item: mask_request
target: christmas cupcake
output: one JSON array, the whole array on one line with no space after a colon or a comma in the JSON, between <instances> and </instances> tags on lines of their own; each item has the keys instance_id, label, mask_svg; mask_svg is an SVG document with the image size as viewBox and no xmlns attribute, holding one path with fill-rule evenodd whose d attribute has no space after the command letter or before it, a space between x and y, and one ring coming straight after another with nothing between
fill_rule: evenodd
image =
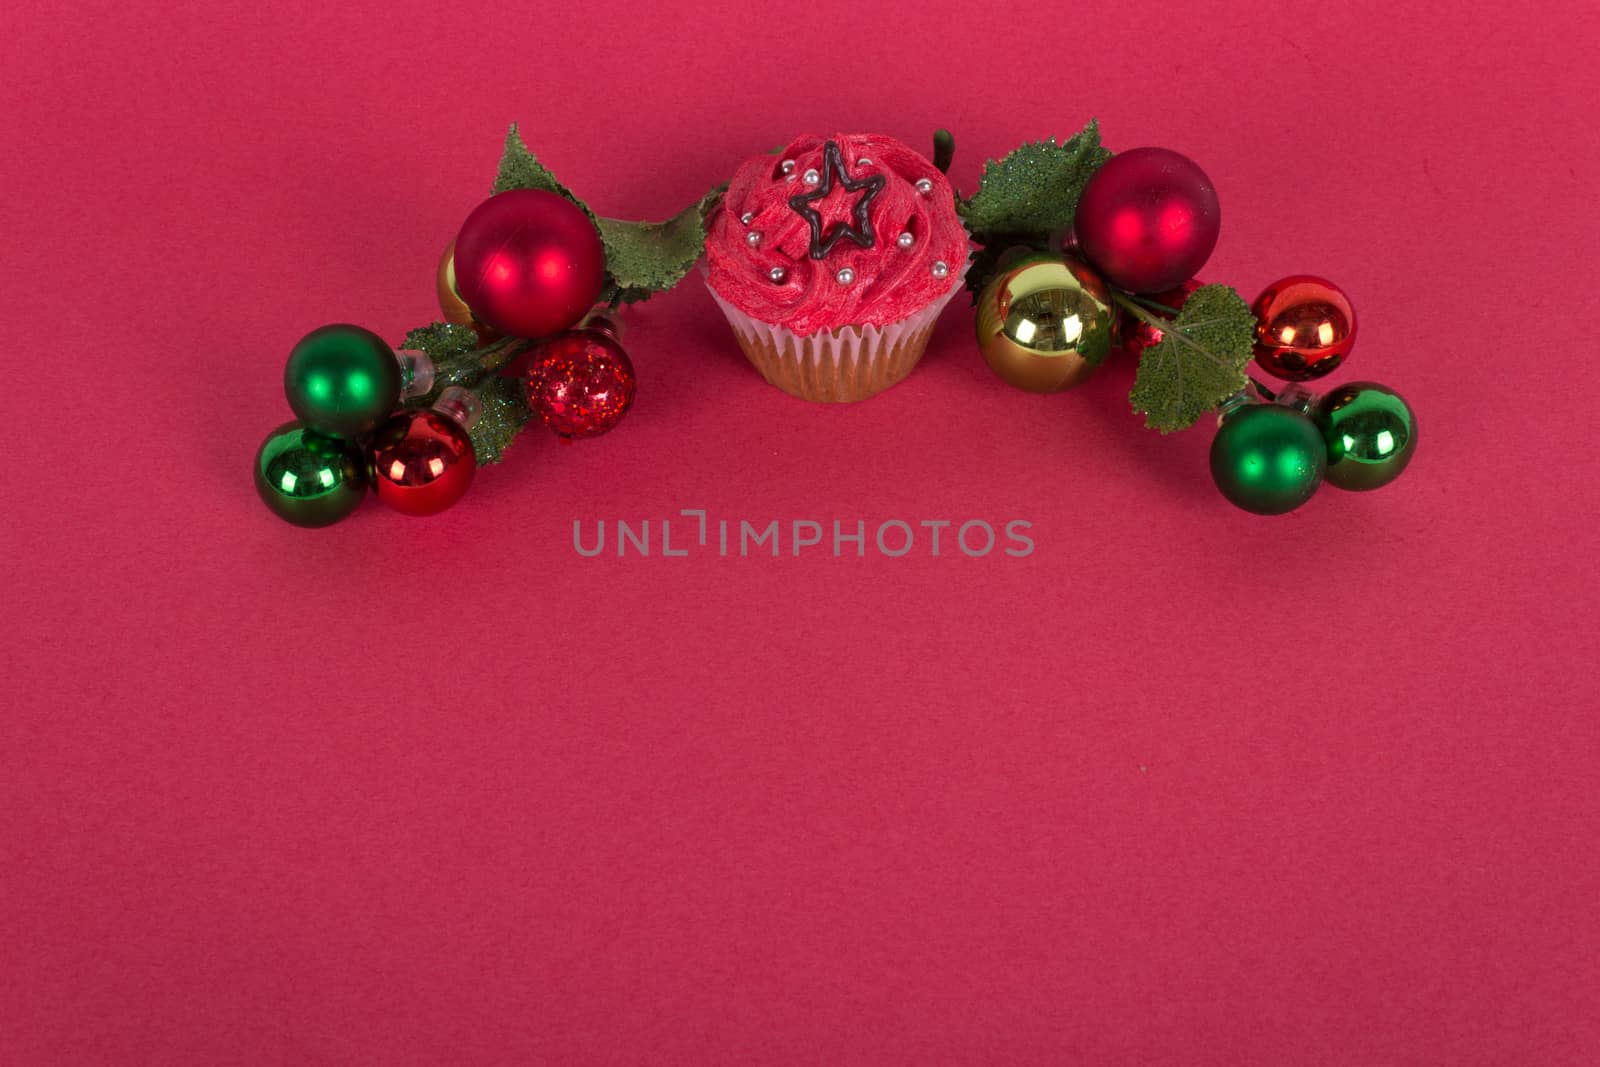
<instances>
[{"instance_id":1,"label":"christmas cupcake","mask_svg":"<svg viewBox=\"0 0 1600 1067\"><path fill-rule=\"evenodd\" d=\"M905 378L921 357L940 311L960 287L970 248L948 180L931 162L896 139L872 135L806 136L776 154L748 159L736 172L707 236L706 283L730 323L745 354L768 381L794 396L813 401L848 402L866 398Z\"/></svg>"}]
</instances>

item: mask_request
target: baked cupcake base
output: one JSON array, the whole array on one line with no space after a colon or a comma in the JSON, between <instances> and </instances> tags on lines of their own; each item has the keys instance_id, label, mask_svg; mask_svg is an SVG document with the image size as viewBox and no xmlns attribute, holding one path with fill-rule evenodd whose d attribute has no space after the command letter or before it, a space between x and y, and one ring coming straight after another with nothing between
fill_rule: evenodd
<instances>
[{"instance_id":1,"label":"baked cupcake base","mask_svg":"<svg viewBox=\"0 0 1600 1067\"><path fill-rule=\"evenodd\" d=\"M798 335L788 329L752 318L728 303L708 284L707 288L729 322L744 354L769 383L800 399L824 403L850 403L871 397L904 379L921 359L944 307L961 287L964 269L951 277L954 284L942 297L904 319L884 326L846 326L809 335Z\"/></svg>"}]
</instances>

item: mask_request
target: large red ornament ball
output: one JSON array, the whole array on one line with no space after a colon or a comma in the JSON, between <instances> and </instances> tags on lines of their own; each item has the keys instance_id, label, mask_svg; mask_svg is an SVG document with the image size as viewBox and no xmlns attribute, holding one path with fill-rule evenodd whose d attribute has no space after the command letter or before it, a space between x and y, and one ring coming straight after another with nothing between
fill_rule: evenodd
<instances>
[{"instance_id":1,"label":"large red ornament ball","mask_svg":"<svg viewBox=\"0 0 1600 1067\"><path fill-rule=\"evenodd\" d=\"M1187 157L1165 148L1145 147L1118 154L1101 166L1084 188L1076 210L1074 229L1081 251L1111 284L1137 293L1155 293L1174 288L1198 274L1214 249L1220 229L1220 208L1217 195L1207 175Z\"/></svg>"},{"instance_id":2,"label":"large red ornament ball","mask_svg":"<svg viewBox=\"0 0 1600 1067\"><path fill-rule=\"evenodd\" d=\"M407 410L398 413L377 429L372 441L370 463L371 480L380 502L404 514L419 516L433 515L448 508L463 496L471 484L476 466L475 450L467 433L455 420L433 410Z\"/></svg>"},{"instance_id":3,"label":"large red ornament ball","mask_svg":"<svg viewBox=\"0 0 1600 1067\"><path fill-rule=\"evenodd\" d=\"M561 195L541 190L512 190L488 198L468 216L454 242L455 282L460 296L480 321L501 333L524 338L542 338L572 327L592 308L603 288L605 272L604 250L597 230L583 210Z\"/></svg>"},{"instance_id":4,"label":"large red ornament ball","mask_svg":"<svg viewBox=\"0 0 1600 1067\"><path fill-rule=\"evenodd\" d=\"M534 352L528 369L527 386L530 407L560 436L567 439L597 436L611 430L625 415L632 402L636 385L635 371L625 351L612 334L600 329L583 329L562 334L543 343Z\"/></svg>"},{"instance_id":5,"label":"large red ornament ball","mask_svg":"<svg viewBox=\"0 0 1600 1067\"><path fill-rule=\"evenodd\" d=\"M1355 342L1357 322L1353 306L1344 293L1330 281L1312 275L1295 275L1275 282L1264 290L1251 307L1257 319L1255 360L1265 371L1288 381L1307 381L1321 378L1341 365Z\"/></svg>"}]
</instances>

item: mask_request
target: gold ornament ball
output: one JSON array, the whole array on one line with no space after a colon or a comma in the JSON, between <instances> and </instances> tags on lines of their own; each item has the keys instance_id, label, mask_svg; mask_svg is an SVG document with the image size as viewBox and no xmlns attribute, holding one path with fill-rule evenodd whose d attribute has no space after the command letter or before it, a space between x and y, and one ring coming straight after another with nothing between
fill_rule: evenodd
<instances>
[{"instance_id":1,"label":"gold ornament ball","mask_svg":"<svg viewBox=\"0 0 1600 1067\"><path fill-rule=\"evenodd\" d=\"M454 260L454 241L452 240L441 257L436 274L436 291L444 321L454 324L474 327L482 341L492 340L495 335L492 330L477 320L474 314L460 294L456 278Z\"/></svg>"},{"instance_id":2,"label":"gold ornament ball","mask_svg":"<svg viewBox=\"0 0 1600 1067\"><path fill-rule=\"evenodd\" d=\"M1115 314L1107 286L1091 269L1069 257L1037 254L1010 265L987 284L976 308L978 346L990 368L1007 383L1022 390L1038 393L1054 393L1068 389L1087 379L1111 351Z\"/></svg>"}]
</instances>

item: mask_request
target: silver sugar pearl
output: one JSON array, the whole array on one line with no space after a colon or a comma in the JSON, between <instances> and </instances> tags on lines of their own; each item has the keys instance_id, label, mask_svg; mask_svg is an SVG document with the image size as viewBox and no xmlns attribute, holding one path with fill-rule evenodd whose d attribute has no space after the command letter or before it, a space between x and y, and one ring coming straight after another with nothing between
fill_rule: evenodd
<instances>
[{"instance_id":1,"label":"silver sugar pearl","mask_svg":"<svg viewBox=\"0 0 1600 1067\"><path fill-rule=\"evenodd\" d=\"M855 272L850 268L846 267L839 270L836 275L836 280L839 284L847 286L853 283L855 279Z\"/></svg>"},{"instance_id":2,"label":"silver sugar pearl","mask_svg":"<svg viewBox=\"0 0 1600 1067\"><path fill-rule=\"evenodd\" d=\"M933 187L931 180L927 178L916 180L915 186L916 190L921 194L925 196L931 194Z\"/></svg>"},{"instance_id":3,"label":"silver sugar pearl","mask_svg":"<svg viewBox=\"0 0 1600 1067\"><path fill-rule=\"evenodd\" d=\"M896 239L896 243L899 248L903 250L907 250L913 247L915 243L914 235L909 232L901 232Z\"/></svg>"},{"instance_id":4,"label":"silver sugar pearl","mask_svg":"<svg viewBox=\"0 0 1600 1067\"><path fill-rule=\"evenodd\" d=\"M754 214L746 211L741 217L741 223L748 226L753 222Z\"/></svg>"},{"instance_id":5,"label":"silver sugar pearl","mask_svg":"<svg viewBox=\"0 0 1600 1067\"><path fill-rule=\"evenodd\" d=\"M863 157L856 160L856 165L862 167L870 166L872 163L871 158Z\"/></svg>"},{"instance_id":6,"label":"silver sugar pearl","mask_svg":"<svg viewBox=\"0 0 1600 1067\"><path fill-rule=\"evenodd\" d=\"M821 179L820 173L815 169L808 169L803 176L803 183L809 185L815 185L819 183Z\"/></svg>"},{"instance_id":7,"label":"silver sugar pearl","mask_svg":"<svg viewBox=\"0 0 1600 1067\"><path fill-rule=\"evenodd\" d=\"M751 231L746 234L745 240L752 249L758 247L762 241L762 234L757 231Z\"/></svg>"},{"instance_id":8,"label":"silver sugar pearl","mask_svg":"<svg viewBox=\"0 0 1600 1067\"><path fill-rule=\"evenodd\" d=\"M949 276L949 266L943 261L936 261L932 266L931 270L934 277L938 279L943 279Z\"/></svg>"},{"instance_id":9,"label":"silver sugar pearl","mask_svg":"<svg viewBox=\"0 0 1600 1067\"><path fill-rule=\"evenodd\" d=\"M796 165L795 160L784 160L781 164L781 172L785 174L790 174L795 169Z\"/></svg>"},{"instance_id":10,"label":"silver sugar pearl","mask_svg":"<svg viewBox=\"0 0 1600 1067\"><path fill-rule=\"evenodd\" d=\"M769 279L775 284L780 284L784 282L788 273L785 268L781 266L775 266L769 270L768 275Z\"/></svg>"}]
</instances>

